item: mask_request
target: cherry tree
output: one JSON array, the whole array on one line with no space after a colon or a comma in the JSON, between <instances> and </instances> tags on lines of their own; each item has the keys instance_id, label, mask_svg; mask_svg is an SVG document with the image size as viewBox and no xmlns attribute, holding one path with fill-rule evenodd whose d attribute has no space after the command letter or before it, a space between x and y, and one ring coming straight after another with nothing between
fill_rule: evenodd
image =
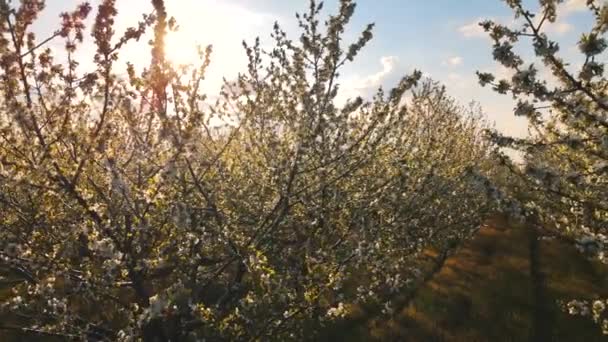
<instances>
[{"instance_id":1,"label":"cherry tree","mask_svg":"<svg viewBox=\"0 0 608 342\"><path fill-rule=\"evenodd\" d=\"M580 64L570 64L561 57L560 45L547 34L546 26L558 21L561 0L539 1L539 10L534 12L525 8L521 0L506 0L507 4L513 11L517 23L522 25L514 28L489 21L480 23L494 41L493 56L502 66L512 71L513 77L499 80L492 73L478 73L480 84L491 87L500 94L511 94L518 102L513 114L529 119L530 137L519 139L491 132L490 137L498 146L518 150L524 158L524 167L519 167L503 154L502 162L506 165L527 184L526 209L537 214L543 226L575 239L579 250L604 263L608 263L608 154L608 102L605 73L605 51L608 44L604 37L608 26L608 7L604 2L587 0L588 13L593 20L590 31L581 35L578 46L581 55ZM589 297L566 304L570 313L590 316L608 334L607 301L589 293ZM524 50L517 48L527 42L531 43L533 57L531 62L526 62L522 56Z\"/></svg>"},{"instance_id":2,"label":"cherry tree","mask_svg":"<svg viewBox=\"0 0 608 342\"><path fill-rule=\"evenodd\" d=\"M379 89L370 100L358 97L338 106L339 76L344 65L353 61L373 36L370 24L352 44L344 44L344 33L356 7L352 0L340 0L337 12L321 24L323 5L312 0L307 12L297 16L301 35L294 41L276 24L272 31L273 48L262 50L260 40L244 45L249 66L236 80L227 81L215 101L208 99L202 87L212 48L200 49L200 61L190 66L174 66L165 58L164 41L176 25L161 0L152 0L154 10L121 35L115 33L116 0L103 0L97 9L91 32L96 48L93 70L83 70L75 56L85 39L85 20L94 10L86 3L61 16L60 28L47 39L37 40L30 27L44 8L44 1L22 0L17 6L1 0L0 53L0 94L0 268L12 285L0 308L9 318L0 328L38 336L91 340L275 340L311 338L319 327L348 315L351 304L377 302L390 306L390 294L409 289L420 276L421 252L431 247L445 253L474 233L490 205L473 176L489 171L488 144L479 137L485 126L477 109L459 106L438 84L421 80L419 71L404 77L390 92ZM142 38L150 38L150 66L123 63L120 53L127 44L135 44ZM65 41L65 62L45 45L52 39Z\"/></svg>"}]
</instances>

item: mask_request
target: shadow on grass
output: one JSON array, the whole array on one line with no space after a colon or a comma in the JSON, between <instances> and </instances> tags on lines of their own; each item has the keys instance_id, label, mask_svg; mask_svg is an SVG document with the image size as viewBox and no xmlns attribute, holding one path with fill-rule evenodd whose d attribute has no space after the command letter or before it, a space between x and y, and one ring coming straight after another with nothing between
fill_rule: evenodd
<instances>
[{"instance_id":1,"label":"shadow on grass","mask_svg":"<svg viewBox=\"0 0 608 342\"><path fill-rule=\"evenodd\" d=\"M487 226L481 229L476 237L449 259L439 273L420 290L412 301L405 305L390 319L365 310L349 321L341 322L326 333L324 340L370 341L514 341L604 341L608 340L590 320L569 316L559 308L558 301L576 298L585 298L593 294L608 295L608 271L604 266L592 263L577 252L571 245L555 240L540 240L534 231L525 227L511 227L505 220L497 218L488 222Z\"/></svg>"}]
</instances>

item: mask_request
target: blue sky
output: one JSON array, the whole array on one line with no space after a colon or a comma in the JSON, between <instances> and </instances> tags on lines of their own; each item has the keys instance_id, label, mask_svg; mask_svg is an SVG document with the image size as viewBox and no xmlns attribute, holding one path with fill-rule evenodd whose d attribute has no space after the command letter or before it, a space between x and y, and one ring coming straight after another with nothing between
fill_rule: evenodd
<instances>
[{"instance_id":1,"label":"blue sky","mask_svg":"<svg viewBox=\"0 0 608 342\"><path fill-rule=\"evenodd\" d=\"M367 23L375 22L374 38L356 61L343 71L342 88L347 96L372 93L378 86L390 87L403 75L414 69L418 69L446 85L451 95L464 104L474 100L481 104L491 122L495 122L498 129L509 134L524 135L526 131L525 121L516 119L511 113L514 103L508 96L500 96L477 85L475 70L492 71L505 76L505 71L492 61L490 41L477 25L480 20L490 18L505 23L513 23L511 13L502 0L359 0L356 13L347 36L354 38ZM277 21L295 38L297 34L294 13L306 11L308 0L169 0L167 4L170 14L176 17L182 30L169 41L169 53L177 62L187 62L193 58L196 44L213 44L215 52L209 75L210 89L219 83L223 75L230 78L246 67L240 41L260 36L264 45L271 42L269 35L273 22ZM562 56L576 60L575 46L580 34L590 23L584 10L585 0L565 0L559 21L547 29L550 35L562 44ZM120 14L118 19L119 27L126 27L138 20L141 14L150 10L149 0L117 0ZM41 37L56 25L58 12L75 7L77 0L47 0L48 11L36 25ZM131 46L125 53L123 59L145 59L148 55L141 46ZM329 13L337 7L338 0L328 0L325 7ZM81 48L81 54L90 56L93 50L91 46ZM533 9L538 7L538 0L529 0L525 3Z\"/></svg>"}]
</instances>

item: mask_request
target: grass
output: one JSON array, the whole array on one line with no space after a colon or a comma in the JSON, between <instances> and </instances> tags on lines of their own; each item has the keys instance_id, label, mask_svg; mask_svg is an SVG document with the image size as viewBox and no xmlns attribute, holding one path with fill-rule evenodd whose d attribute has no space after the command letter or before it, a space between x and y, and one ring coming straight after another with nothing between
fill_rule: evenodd
<instances>
[{"instance_id":1,"label":"grass","mask_svg":"<svg viewBox=\"0 0 608 342\"><path fill-rule=\"evenodd\" d=\"M513 227L504 220L498 218L488 222L475 238L447 260L443 268L419 290L414 299L401 307L391 319L368 312L359 312L352 321L341 322L339 327L333 327L325 339L339 340L348 337L349 341L582 341L588 342L608 340L590 320L569 316L559 308L558 300L577 298L585 298L591 294L608 295L608 271L605 266L594 263L584 258L573 246L557 240L539 240L534 231L525 227Z\"/></svg>"}]
</instances>

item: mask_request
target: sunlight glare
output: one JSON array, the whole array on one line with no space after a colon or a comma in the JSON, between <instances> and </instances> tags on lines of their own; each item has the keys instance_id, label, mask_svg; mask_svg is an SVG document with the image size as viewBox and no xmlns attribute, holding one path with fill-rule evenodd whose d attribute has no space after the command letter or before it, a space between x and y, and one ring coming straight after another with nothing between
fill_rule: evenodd
<instances>
[{"instance_id":1,"label":"sunlight glare","mask_svg":"<svg viewBox=\"0 0 608 342\"><path fill-rule=\"evenodd\" d=\"M167 3L168 11L177 21L179 27L178 31L170 33L166 39L166 55L171 62L177 65L191 64L200 65L201 61L198 54L199 45L204 48L211 44L213 48L213 53L211 57L211 64L206 76L213 88L221 85L223 76L229 79L236 77L236 73L246 67L246 59L241 43L244 39L250 41L262 30L271 30L274 18L264 13L259 13L237 5L230 1L206 0L184 0Z\"/></svg>"},{"instance_id":2,"label":"sunlight glare","mask_svg":"<svg viewBox=\"0 0 608 342\"><path fill-rule=\"evenodd\" d=\"M178 31L169 33L166 38L165 49L167 59L176 66L182 65L195 64L193 65L199 64L199 60L197 50L198 46L204 44L194 36L185 31Z\"/></svg>"}]
</instances>

